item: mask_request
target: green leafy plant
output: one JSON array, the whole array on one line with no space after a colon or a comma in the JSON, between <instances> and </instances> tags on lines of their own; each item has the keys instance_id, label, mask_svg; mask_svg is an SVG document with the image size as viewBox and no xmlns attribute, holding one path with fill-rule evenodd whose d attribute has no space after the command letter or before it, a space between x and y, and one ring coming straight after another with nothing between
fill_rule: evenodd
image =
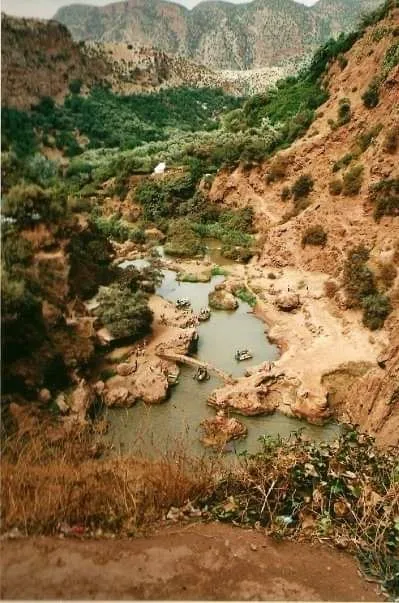
<instances>
[{"instance_id":1,"label":"green leafy plant","mask_svg":"<svg viewBox=\"0 0 399 603\"><path fill-rule=\"evenodd\" d=\"M329 182L329 191L332 195L336 196L340 195L343 189L343 183L341 179L339 178L335 178Z\"/></svg>"},{"instance_id":2,"label":"green leafy plant","mask_svg":"<svg viewBox=\"0 0 399 603\"><path fill-rule=\"evenodd\" d=\"M342 191L344 195L355 195L359 193L363 181L363 177L364 167L359 164L354 166L345 172L343 176L343 186Z\"/></svg>"},{"instance_id":3,"label":"green leafy plant","mask_svg":"<svg viewBox=\"0 0 399 603\"><path fill-rule=\"evenodd\" d=\"M99 306L97 307L95 312L113 336L119 339L128 339L133 341L145 336L151 331L151 325L153 317L152 312L148 306L148 301L147 296L140 291L133 292L128 289L115 284L105 288L101 288L98 297Z\"/></svg>"},{"instance_id":4,"label":"green leafy plant","mask_svg":"<svg viewBox=\"0 0 399 603\"><path fill-rule=\"evenodd\" d=\"M308 174L302 174L294 183L291 188L291 191L295 200L301 199L307 197L313 189L314 183L313 178Z\"/></svg>"},{"instance_id":5,"label":"green leafy plant","mask_svg":"<svg viewBox=\"0 0 399 603\"><path fill-rule=\"evenodd\" d=\"M379 101L379 94L380 82L378 78L374 78L370 83L368 87L362 95L361 97L363 101L365 107L370 109L374 108L378 105Z\"/></svg>"}]
</instances>

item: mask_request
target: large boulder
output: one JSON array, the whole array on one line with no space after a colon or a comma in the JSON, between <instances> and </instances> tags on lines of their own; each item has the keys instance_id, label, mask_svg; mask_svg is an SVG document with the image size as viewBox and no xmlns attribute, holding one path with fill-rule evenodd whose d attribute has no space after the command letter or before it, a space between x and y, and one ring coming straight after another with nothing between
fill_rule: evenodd
<instances>
[{"instance_id":1,"label":"large boulder","mask_svg":"<svg viewBox=\"0 0 399 603\"><path fill-rule=\"evenodd\" d=\"M221 286L216 286L214 291L210 292L208 296L208 303L210 307L219 310L236 310L239 304L237 300L232 293L231 293L224 288L219 287Z\"/></svg>"},{"instance_id":2,"label":"large boulder","mask_svg":"<svg viewBox=\"0 0 399 603\"><path fill-rule=\"evenodd\" d=\"M167 370L163 362L159 360L160 361L152 361L143 363L136 372L134 382L135 390L138 397L148 404L156 404L162 402L167 398L169 386Z\"/></svg>"},{"instance_id":3,"label":"large boulder","mask_svg":"<svg viewBox=\"0 0 399 603\"><path fill-rule=\"evenodd\" d=\"M103 400L107 407L130 407L137 401L137 397L134 391L132 391L127 387L119 384L119 383L107 385L104 391L103 396Z\"/></svg>"},{"instance_id":4,"label":"large boulder","mask_svg":"<svg viewBox=\"0 0 399 603\"><path fill-rule=\"evenodd\" d=\"M201 422L201 426L204 431L204 435L202 436L201 440L205 446L209 446L219 448L223 447L228 441L246 436L247 432L247 429L245 425L235 418L230 418L225 415L223 411L219 411L216 417L208 418Z\"/></svg>"},{"instance_id":5,"label":"large boulder","mask_svg":"<svg viewBox=\"0 0 399 603\"><path fill-rule=\"evenodd\" d=\"M172 352L176 354L186 355L195 351L198 340L198 331L194 327L190 328L179 329L176 334L176 332L172 334L170 338L160 343L156 348L156 352L161 354L164 353Z\"/></svg>"},{"instance_id":6,"label":"large boulder","mask_svg":"<svg viewBox=\"0 0 399 603\"><path fill-rule=\"evenodd\" d=\"M298 308L301 304L300 299L298 294L289 292L278 295L275 301L277 307L281 310L286 312L290 312Z\"/></svg>"},{"instance_id":7,"label":"large boulder","mask_svg":"<svg viewBox=\"0 0 399 603\"><path fill-rule=\"evenodd\" d=\"M275 396L269 394L269 387L266 385L257 386L253 384L242 381L237 384L231 385L227 385L214 391L208 399L208 404L222 410L230 409L238 413L248 416L262 414L271 414L276 410L278 403Z\"/></svg>"},{"instance_id":8,"label":"large boulder","mask_svg":"<svg viewBox=\"0 0 399 603\"><path fill-rule=\"evenodd\" d=\"M168 396L169 384L168 380L169 362L156 358L152 358L149 360L145 360L139 363L136 370L131 372L125 371L125 375L118 374L107 381L102 396L105 404L110 407L114 406L119 407L129 407L135 404L139 399L148 404L157 404L165 400Z\"/></svg>"}]
</instances>

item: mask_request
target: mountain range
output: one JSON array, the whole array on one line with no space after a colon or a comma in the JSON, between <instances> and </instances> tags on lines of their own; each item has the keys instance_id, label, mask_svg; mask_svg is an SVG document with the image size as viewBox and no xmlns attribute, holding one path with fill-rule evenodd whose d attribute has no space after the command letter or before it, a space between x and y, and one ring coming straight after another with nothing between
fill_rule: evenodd
<instances>
[{"instance_id":1,"label":"mountain range","mask_svg":"<svg viewBox=\"0 0 399 603\"><path fill-rule=\"evenodd\" d=\"M74 4L59 9L53 18L67 26L76 40L92 40L106 42L123 42L155 47L167 53L177 54L213 68L222 69L248 69L280 65L299 61L332 36L354 29L362 14L374 8L379 4L379 0L320 0L310 8L291 0L257 0L244 4L233 4L216 0L202 2L190 10L178 4L162 0L128 0L110 4L103 7Z\"/></svg>"}]
</instances>

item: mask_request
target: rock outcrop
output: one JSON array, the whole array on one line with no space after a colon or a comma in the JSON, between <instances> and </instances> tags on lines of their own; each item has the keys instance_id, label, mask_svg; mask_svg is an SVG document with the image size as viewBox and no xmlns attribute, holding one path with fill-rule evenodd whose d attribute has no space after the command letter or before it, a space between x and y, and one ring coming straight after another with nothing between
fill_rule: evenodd
<instances>
[{"instance_id":1,"label":"rock outcrop","mask_svg":"<svg viewBox=\"0 0 399 603\"><path fill-rule=\"evenodd\" d=\"M277 296L275 302L277 307L281 310L286 312L290 312L298 308L301 304L300 299L298 294L294 293L286 292L288 293L283 293Z\"/></svg>"},{"instance_id":2,"label":"rock outcrop","mask_svg":"<svg viewBox=\"0 0 399 603\"><path fill-rule=\"evenodd\" d=\"M201 438L202 443L206 446L220 448L224 446L230 440L241 438L246 436L247 432L246 426L235 418L226 416L223 411L219 411L216 416L212 418L208 418L201 422L201 426L204 431L204 434Z\"/></svg>"},{"instance_id":3,"label":"rock outcrop","mask_svg":"<svg viewBox=\"0 0 399 603\"><path fill-rule=\"evenodd\" d=\"M214 291L210 292L208 296L208 302L210 307L219 310L229 310L231 311L237 309L239 304L237 300L232 293L231 293L225 288L224 283L220 285L216 285Z\"/></svg>"}]
</instances>

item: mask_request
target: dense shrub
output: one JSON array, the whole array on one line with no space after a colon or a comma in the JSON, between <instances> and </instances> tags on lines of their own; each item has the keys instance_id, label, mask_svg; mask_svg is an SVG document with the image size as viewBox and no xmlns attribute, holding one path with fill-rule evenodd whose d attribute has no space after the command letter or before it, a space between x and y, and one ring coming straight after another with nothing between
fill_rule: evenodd
<instances>
[{"instance_id":1,"label":"dense shrub","mask_svg":"<svg viewBox=\"0 0 399 603\"><path fill-rule=\"evenodd\" d=\"M284 186L281 190L281 199L284 201L288 200L291 196L291 191L290 187L286 186Z\"/></svg>"},{"instance_id":2,"label":"dense shrub","mask_svg":"<svg viewBox=\"0 0 399 603\"><path fill-rule=\"evenodd\" d=\"M36 154L27 162L25 175L28 179L42 187L48 187L55 183L59 168L57 163L39 154Z\"/></svg>"},{"instance_id":3,"label":"dense shrub","mask_svg":"<svg viewBox=\"0 0 399 603\"><path fill-rule=\"evenodd\" d=\"M389 153L394 154L398 148L399 144L399 125L394 125L386 132L383 143L383 150Z\"/></svg>"},{"instance_id":4,"label":"dense shrub","mask_svg":"<svg viewBox=\"0 0 399 603\"><path fill-rule=\"evenodd\" d=\"M359 150L359 154L365 152L372 142L377 138L383 127L382 124L377 124L366 131L361 133L356 139L356 145Z\"/></svg>"},{"instance_id":5,"label":"dense shrub","mask_svg":"<svg viewBox=\"0 0 399 603\"><path fill-rule=\"evenodd\" d=\"M332 172L335 173L341 169L341 168L346 167L350 164L352 160L356 158L357 157L353 154L355 153L348 153L334 163L332 168Z\"/></svg>"},{"instance_id":6,"label":"dense shrub","mask_svg":"<svg viewBox=\"0 0 399 603\"><path fill-rule=\"evenodd\" d=\"M2 259L7 270L12 270L14 273L19 266L24 267L30 264L33 256L33 251L31 243L17 233L11 233L6 236L2 235L2 250L1 248Z\"/></svg>"},{"instance_id":7,"label":"dense shrub","mask_svg":"<svg viewBox=\"0 0 399 603\"><path fill-rule=\"evenodd\" d=\"M132 292L143 291L147 293L154 293L156 289L161 283L163 279L162 271L154 266L150 265L139 270L133 266L129 266L125 268L119 268L117 272L117 280L121 287L129 289Z\"/></svg>"},{"instance_id":8,"label":"dense shrub","mask_svg":"<svg viewBox=\"0 0 399 603\"><path fill-rule=\"evenodd\" d=\"M374 217L378 222L384 215L391 216L399 216L399 178L393 178L395 179L382 180L370 187L370 198L374 204L375 208L374 213Z\"/></svg>"},{"instance_id":9,"label":"dense shrub","mask_svg":"<svg viewBox=\"0 0 399 603\"><path fill-rule=\"evenodd\" d=\"M205 248L200 238L193 229L190 220L186 218L181 218L171 222L169 226L167 242L165 245L165 252L168 254L183 257L189 257L199 255L203 255L205 252Z\"/></svg>"},{"instance_id":10,"label":"dense shrub","mask_svg":"<svg viewBox=\"0 0 399 603\"><path fill-rule=\"evenodd\" d=\"M343 191L344 195L354 195L358 194L361 188L363 177L364 167L361 165L357 165L346 171L343 177Z\"/></svg>"},{"instance_id":11,"label":"dense shrub","mask_svg":"<svg viewBox=\"0 0 399 603\"><path fill-rule=\"evenodd\" d=\"M364 297L362 301L363 313L363 324L372 330L378 329L382 327L385 321L385 320L392 310L392 306L388 297L378 292L374 294Z\"/></svg>"},{"instance_id":12,"label":"dense shrub","mask_svg":"<svg viewBox=\"0 0 399 603\"><path fill-rule=\"evenodd\" d=\"M71 81L69 85L69 89L72 94L80 94L81 88L83 83L82 80L78 79L75 79Z\"/></svg>"},{"instance_id":13,"label":"dense shrub","mask_svg":"<svg viewBox=\"0 0 399 603\"><path fill-rule=\"evenodd\" d=\"M71 295L78 296L84 299L87 299L95 295L99 286L109 284L114 276L114 272L110 265L113 252L112 247L108 240L97 228L95 224L91 223L89 227L81 232L73 234L70 240L67 250L69 254L70 270L68 275L70 291Z\"/></svg>"},{"instance_id":14,"label":"dense shrub","mask_svg":"<svg viewBox=\"0 0 399 603\"><path fill-rule=\"evenodd\" d=\"M378 105L379 101L379 88L380 84L378 79L374 78L370 83L368 87L361 97L366 108L374 108Z\"/></svg>"},{"instance_id":15,"label":"dense shrub","mask_svg":"<svg viewBox=\"0 0 399 603\"><path fill-rule=\"evenodd\" d=\"M338 115L338 120L337 124L340 126L345 124L349 122L351 118L351 106L350 101L348 98L344 98L339 100Z\"/></svg>"},{"instance_id":16,"label":"dense shrub","mask_svg":"<svg viewBox=\"0 0 399 603\"><path fill-rule=\"evenodd\" d=\"M152 312L148 306L148 298L142 291L132 292L126 287L121 287L118 283L106 288L102 286L98 295L98 299L99 305L95 311L97 315L115 338L120 339L127 339L133 341L141 338L150 333L153 316Z\"/></svg>"},{"instance_id":17,"label":"dense shrub","mask_svg":"<svg viewBox=\"0 0 399 603\"><path fill-rule=\"evenodd\" d=\"M361 305L363 298L372 295L376 292L375 280L372 272L367 266L367 261L369 258L369 252L364 246L360 245L349 252L344 267L344 283L348 305L351 307L357 307Z\"/></svg>"},{"instance_id":18,"label":"dense shrub","mask_svg":"<svg viewBox=\"0 0 399 603\"><path fill-rule=\"evenodd\" d=\"M110 218L102 217L94 217L93 221L98 231L100 232L108 238L121 242L129 240L140 244L145 242L145 234L143 230L136 227L132 227L130 224L119 219L115 215Z\"/></svg>"},{"instance_id":19,"label":"dense shrub","mask_svg":"<svg viewBox=\"0 0 399 603\"><path fill-rule=\"evenodd\" d=\"M9 271L3 270L1 281L1 298L2 314L1 318L2 330L2 358L3 366L29 353L33 353L45 340L46 333L43 321L41 299L36 295L27 279L22 275L12 275Z\"/></svg>"},{"instance_id":20,"label":"dense shrub","mask_svg":"<svg viewBox=\"0 0 399 603\"><path fill-rule=\"evenodd\" d=\"M335 196L340 195L343 189L343 183L341 179L339 178L335 178L329 182L329 190L330 194L335 195Z\"/></svg>"},{"instance_id":21,"label":"dense shrub","mask_svg":"<svg viewBox=\"0 0 399 603\"><path fill-rule=\"evenodd\" d=\"M319 246L325 246L327 239L327 234L324 229L321 225L314 225L316 226L309 227L304 233L302 237L302 246L310 245Z\"/></svg>"},{"instance_id":22,"label":"dense shrub","mask_svg":"<svg viewBox=\"0 0 399 603\"><path fill-rule=\"evenodd\" d=\"M26 226L38 221L53 222L65 217L67 206L65 193L59 189L44 189L37 185L32 184L30 185L21 184L13 186L8 192L3 204L3 214L16 220L19 225Z\"/></svg>"},{"instance_id":23,"label":"dense shrub","mask_svg":"<svg viewBox=\"0 0 399 603\"><path fill-rule=\"evenodd\" d=\"M398 65L399 61L399 42L394 42L387 50L384 57L382 68L382 79L386 79L387 76L392 69Z\"/></svg>"},{"instance_id":24,"label":"dense shrub","mask_svg":"<svg viewBox=\"0 0 399 603\"><path fill-rule=\"evenodd\" d=\"M294 183L291 188L291 191L293 195L295 200L303 198L308 196L313 189L314 182L312 177L308 174L302 174Z\"/></svg>"},{"instance_id":25,"label":"dense shrub","mask_svg":"<svg viewBox=\"0 0 399 603\"><path fill-rule=\"evenodd\" d=\"M392 310L392 306L388 297L378 291L376 285L376 281L373 273L367 265L369 254L368 250L362 246L358 246L350 251L344 266L344 284L347 300L349 307L361 307L363 310L363 323L369 328L373 330L382 327L386 318Z\"/></svg>"}]
</instances>

